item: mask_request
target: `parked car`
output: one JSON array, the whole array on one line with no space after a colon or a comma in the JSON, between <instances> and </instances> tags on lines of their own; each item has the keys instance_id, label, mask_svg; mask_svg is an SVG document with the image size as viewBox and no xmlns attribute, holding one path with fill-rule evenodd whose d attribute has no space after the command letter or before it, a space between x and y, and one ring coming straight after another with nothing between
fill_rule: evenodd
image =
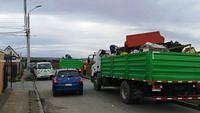
<instances>
[{"instance_id":1,"label":"parked car","mask_svg":"<svg viewBox=\"0 0 200 113\"><path fill-rule=\"evenodd\" d=\"M84 94L83 93L83 83L79 73L78 70L74 69L60 69L56 70L54 78L52 80L52 88L53 96L57 96L58 93L64 93L75 92L79 94L80 95Z\"/></svg>"},{"instance_id":2,"label":"parked car","mask_svg":"<svg viewBox=\"0 0 200 113\"><path fill-rule=\"evenodd\" d=\"M54 70L50 62L38 62L36 65L35 69L34 70L34 71L36 78L52 78L54 74Z\"/></svg>"}]
</instances>

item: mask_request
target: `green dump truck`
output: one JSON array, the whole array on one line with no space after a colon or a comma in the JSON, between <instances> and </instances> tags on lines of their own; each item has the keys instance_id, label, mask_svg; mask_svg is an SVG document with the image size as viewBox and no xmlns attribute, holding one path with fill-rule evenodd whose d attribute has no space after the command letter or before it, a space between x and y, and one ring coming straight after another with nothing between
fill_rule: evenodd
<instances>
[{"instance_id":1,"label":"green dump truck","mask_svg":"<svg viewBox=\"0 0 200 113\"><path fill-rule=\"evenodd\" d=\"M83 60L81 59L73 59L61 58L59 61L59 68L68 68L79 69L80 70L83 66Z\"/></svg>"},{"instance_id":2,"label":"green dump truck","mask_svg":"<svg viewBox=\"0 0 200 113\"><path fill-rule=\"evenodd\" d=\"M110 86L120 86L120 97L123 102L126 103L138 102L145 97L151 97L152 100L157 101L166 101L189 100L195 100L200 99L200 56L197 54L192 54L169 52L154 52L150 51L125 55L111 56L101 56L102 50L94 54L92 60L93 60L92 71L91 79L94 85L94 89L98 91L103 87Z\"/></svg>"}]
</instances>

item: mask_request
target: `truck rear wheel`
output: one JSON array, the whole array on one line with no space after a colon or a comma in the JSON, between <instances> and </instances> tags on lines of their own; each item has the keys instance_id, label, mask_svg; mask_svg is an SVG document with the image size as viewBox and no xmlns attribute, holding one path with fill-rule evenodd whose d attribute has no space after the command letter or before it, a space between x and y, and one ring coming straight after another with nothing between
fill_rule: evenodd
<instances>
[{"instance_id":1,"label":"truck rear wheel","mask_svg":"<svg viewBox=\"0 0 200 113\"><path fill-rule=\"evenodd\" d=\"M141 103L143 99L143 92L141 90L137 89L132 89L132 103Z\"/></svg>"},{"instance_id":2,"label":"truck rear wheel","mask_svg":"<svg viewBox=\"0 0 200 113\"><path fill-rule=\"evenodd\" d=\"M99 79L96 75L94 78L94 82L93 85L94 83L94 88L96 91L100 91L101 90L101 86L100 77Z\"/></svg>"},{"instance_id":3,"label":"truck rear wheel","mask_svg":"<svg viewBox=\"0 0 200 113\"><path fill-rule=\"evenodd\" d=\"M121 83L120 90L120 95L122 102L128 104L132 102L132 93L130 83L126 82L128 81L124 81Z\"/></svg>"}]
</instances>

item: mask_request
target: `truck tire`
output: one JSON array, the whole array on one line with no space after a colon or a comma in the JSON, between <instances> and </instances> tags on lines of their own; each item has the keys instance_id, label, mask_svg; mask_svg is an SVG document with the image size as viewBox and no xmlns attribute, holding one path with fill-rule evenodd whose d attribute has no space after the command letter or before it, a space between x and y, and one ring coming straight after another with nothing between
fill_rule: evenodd
<instances>
[{"instance_id":1,"label":"truck tire","mask_svg":"<svg viewBox=\"0 0 200 113\"><path fill-rule=\"evenodd\" d=\"M139 89L133 89L131 90L132 94L132 103L136 103L134 104L138 103L141 103L143 99L144 96L142 91Z\"/></svg>"},{"instance_id":2,"label":"truck tire","mask_svg":"<svg viewBox=\"0 0 200 113\"><path fill-rule=\"evenodd\" d=\"M120 97L123 103L130 104L132 101L132 94L130 82L129 84L127 81L123 81L121 84L120 89Z\"/></svg>"},{"instance_id":3,"label":"truck tire","mask_svg":"<svg viewBox=\"0 0 200 113\"><path fill-rule=\"evenodd\" d=\"M100 91L101 89L101 85L100 78L99 78L96 76L94 76L94 81L93 85L94 83L94 88L96 91Z\"/></svg>"}]
</instances>

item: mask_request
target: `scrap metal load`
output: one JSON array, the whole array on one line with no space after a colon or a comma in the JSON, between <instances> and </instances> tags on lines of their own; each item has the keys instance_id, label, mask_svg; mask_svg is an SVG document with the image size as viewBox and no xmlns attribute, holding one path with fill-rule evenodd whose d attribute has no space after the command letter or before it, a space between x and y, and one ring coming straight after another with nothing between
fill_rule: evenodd
<instances>
[{"instance_id":1,"label":"scrap metal load","mask_svg":"<svg viewBox=\"0 0 200 113\"><path fill-rule=\"evenodd\" d=\"M170 42L164 43L165 38L161 36L159 32L152 32L150 33L146 33L133 35L129 35L126 37L125 46L123 47L118 47L115 45L110 45L110 51L104 50L100 50L94 53L93 58L91 58L91 79L94 85L94 89L99 90L103 87L110 86L119 86L121 99L125 103L130 103L133 101L135 102L142 99L144 97L150 97L154 100L166 101L189 100L193 100L200 99L200 57L199 55L191 44L187 45L183 45L177 42Z\"/></svg>"},{"instance_id":2,"label":"scrap metal load","mask_svg":"<svg viewBox=\"0 0 200 113\"><path fill-rule=\"evenodd\" d=\"M165 40L163 36L162 37L158 31L156 32L152 32L139 34L129 35L126 36L126 40L124 45L125 49L124 50L129 53L137 53L142 51L144 51L142 52L151 50L158 51L167 51L166 47L162 46L164 44L164 40Z\"/></svg>"},{"instance_id":3,"label":"scrap metal load","mask_svg":"<svg viewBox=\"0 0 200 113\"><path fill-rule=\"evenodd\" d=\"M148 42L159 44L164 44L164 40L165 40L163 36L161 36L159 32L152 32L148 33L138 34L131 35L127 35L126 38L125 44L125 48L130 48L128 49L133 48L137 48L143 45Z\"/></svg>"},{"instance_id":4,"label":"scrap metal load","mask_svg":"<svg viewBox=\"0 0 200 113\"><path fill-rule=\"evenodd\" d=\"M155 51L162 51L179 52L192 53L196 53L196 51L194 47L191 47L191 44L189 44L183 45L176 41L175 42L171 41L169 42L165 42L165 38L161 35L160 36L160 32L156 31L157 32L152 32L139 34L129 35L126 36L126 40L123 48L125 49L123 50L131 54L131 51L137 50L144 51L150 51L148 50ZM118 50L120 49L119 47Z\"/></svg>"}]
</instances>

